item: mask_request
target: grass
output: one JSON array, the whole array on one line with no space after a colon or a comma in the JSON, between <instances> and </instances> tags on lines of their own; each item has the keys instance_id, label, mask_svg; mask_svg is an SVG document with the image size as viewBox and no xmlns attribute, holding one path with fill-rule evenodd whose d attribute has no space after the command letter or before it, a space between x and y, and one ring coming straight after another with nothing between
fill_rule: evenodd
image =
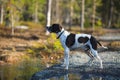
<instances>
[{"instance_id":1,"label":"grass","mask_svg":"<svg viewBox=\"0 0 120 80\"><path fill-rule=\"evenodd\" d=\"M70 31L67 27L66 29L71 32L76 33L83 33L95 35L100 36L100 35L104 35L106 33L104 29L101 27L96 27L95 26L94 31L92 27L85 28L84 30L81 30L80 26L72 26Z\"/></svg>"},{"instance_id":2,"label":"grass","mask_svg":"<svg viewBox=\"0 0 120 80\"><path fill-rule=\"evenodd\" d=\"M21 21L20 24L20 25L24 25L29 27L30 29L39 28L43 28L43 25L39 24L40 23L29 22L25 22Z\"/></svg>"},{"instance_id":3,"label":"grass","mask_svg":"<svg viewBox=\"0 0 120 80\"><path fill-rule=\"evenodd\" d=\"M114 41L110 43L109 42L109 46L115 48L119 48L120 46L120 41Z\"/></svg>"}]
</instances>

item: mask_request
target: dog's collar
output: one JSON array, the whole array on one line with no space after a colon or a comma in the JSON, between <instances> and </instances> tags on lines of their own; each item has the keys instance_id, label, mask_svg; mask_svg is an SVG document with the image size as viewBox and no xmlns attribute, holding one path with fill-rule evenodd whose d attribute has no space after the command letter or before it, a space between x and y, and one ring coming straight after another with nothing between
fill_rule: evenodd
<instances>
[{"instance_id":1,"label":"dog's collar","mask_svg":"<svg viewBox=\"0 0 120 80\"><path fill-rule=\"evenodd\" d=\"M61 38L60 37L64 32L63 30L58 36L57 39Z\"/></svg>"}]
</instances>

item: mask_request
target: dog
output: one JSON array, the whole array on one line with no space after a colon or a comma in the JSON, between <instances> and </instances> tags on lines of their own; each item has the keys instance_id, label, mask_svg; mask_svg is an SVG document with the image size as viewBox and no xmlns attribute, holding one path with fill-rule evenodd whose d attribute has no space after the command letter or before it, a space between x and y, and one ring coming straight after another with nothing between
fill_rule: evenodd
<instances>
[{"instance_id":1,"label":"dog","mask_svg":"<svg viewBox=\"0 0 120 80\"><path fill-rule=\"evenodd\" d=\"M52 26L47 26L47 28L48 32L52 33L56 33L57 35L57 39L60 39L60 41L62 45L62 46L64 49L64 61L63 66L65 66L65 69L68 69L69 65L69 52L74 49L79 48L83 49L86 53L87 51L87 55L90 57L90 61L87 63L91 63L93 60L93 59L97 58L99 60L100 64L100 68L102 69L103 67L102 60L98 54L97 50L97 46L98 44L104 48L108 48L104 46L100 43L100 42L96 40L96 38L91 35L87 34L77 34L71 33L67 31L59 24L52 24Z\"/></svg>"}]
</instances>

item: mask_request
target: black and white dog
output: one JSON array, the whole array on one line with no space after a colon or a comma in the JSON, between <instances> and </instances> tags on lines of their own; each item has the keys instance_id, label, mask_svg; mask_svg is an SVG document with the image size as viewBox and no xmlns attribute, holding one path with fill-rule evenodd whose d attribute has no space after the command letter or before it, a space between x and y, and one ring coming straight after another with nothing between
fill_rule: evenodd
<instances>
[{"instance_id":1,"label":"black and white dog","mask_svg":"<svg viewBox=\"0 0 120 80\"><path fill-rule=\"evenodd\" d=\"M97 58L99 60L100 64L100 68L103 68L102 61L98 54L97 49L97 44L98 44L104 48L108 48L106 47L105 47L98 42L92 35L84 34L74 34L69 32L63 29L65 28L61 27L62 26L58 24L54 24L51 26L47 26L47 30L51 33L56 33L57 35L57 39L60 39L60 41L64 49L64 64L63 64L65 67L65 69L68 69L69 63L69 54L70 50L77 49L75 48L80 48L84 50L86 52L90 51L88 52L90 53L87 53L90 58L91 58L89 62L92 62L94 58Z\"/></svg>"}]
</instances>

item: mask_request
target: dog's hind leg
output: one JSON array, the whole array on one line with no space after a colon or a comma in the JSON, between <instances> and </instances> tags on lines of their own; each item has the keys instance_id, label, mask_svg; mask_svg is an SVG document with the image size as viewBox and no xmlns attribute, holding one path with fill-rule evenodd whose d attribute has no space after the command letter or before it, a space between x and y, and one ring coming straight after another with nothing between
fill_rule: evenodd
<instances>
[{"instance_id":1,"label":"dog's hind leg","mask_svg":"<svg viewBox=\"0 0 120 80\"><path fill-rule=\"evenodd\" d=\"M99 56L97 51L92 49L93 50L91 50L94 55L94 57L98 59L100 63L100 68L102 69L103 68L102 61L102 60Z\"/></svg>"},{"instance_id":2,"label":"dog's hind leg","mask_svg":"<svg viewBox=\"0 0 120 80\"><path fill-rule=\"evenodd\" d=\"M100 61L100 68L103 69L102 60L97 54L96 58Z\"/></svg>"},{"instance_id":3,"label":"dog's hind leg","mask_svg":"<svg viewBox=\"0 0 120 80\"><path fill-rule=\"evenodd\" d=\"M90 59L86 64L90 66L93 64L94 56L91 52L90 47L91 46L87 45L85 47L85 52L90 58Z\"/></svg>"},{"instance_id":4,"label":"dog's hind leg","mask_svg":"<svg viewBox=\"0 0 120 80\"><path fill-rule=\"evenodd\" d=\"M85 51L85 52L90 58L90 59L87 63L87 65L92 66L94 58L94 55L90 52L92 51Z\"/></svg>"},{"instance_id":5,"label":"dog's hind leg","mask_svg":"<svg viewBox=\"0 0 120 80\"><path fill-rule=\"evenodd\" d=\"M92 35L90 41L89 47L90 45L90 49L92 53L94 56L95 57L99 60L100 64L100 68L103 68L102 61L98 54L97 49L97 41Z\"/></svg>"}]
</instances>

